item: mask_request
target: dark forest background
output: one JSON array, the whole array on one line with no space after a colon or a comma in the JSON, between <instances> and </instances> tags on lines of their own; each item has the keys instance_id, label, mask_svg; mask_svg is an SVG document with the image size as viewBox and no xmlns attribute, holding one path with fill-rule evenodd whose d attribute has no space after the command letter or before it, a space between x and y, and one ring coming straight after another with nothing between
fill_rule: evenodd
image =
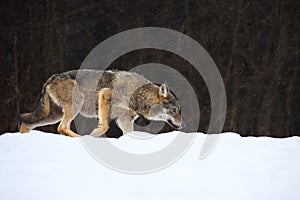
<instances>
[{"instance_id":1,"label":"dark forest background","mask_svg":"<svg viewBox=\"0 0 300 200\"><path fill-rule=\"evenodd\" d=\"M89 52L97 45L110 36L129 29L148 26L163 27L179 31L189 36L201 44L209 53L218 67L224 81L227 98L227 113L224 131L232 131L237 132L244 136L262 136L285 137L295 135L300 135L300 93L299 38L300 0L295 0L251 1L241 0L233 1L229 0L219 1L215 0L207 1L160 1L156 0L146 1L86 1L82 0L62 1L13 1L1 1L0 8L0 88L1 92L0 105L0 133L18 131L18 125L16 118L17 113L32 111L36 106L40 97L41 88L46 79L53 74L73 69L78 69ZM206 131L210 116L210 99L205 84L192 70L188 70L191 65L181 58L168 52L148 49L132 52L121 57L112 64L111 68L127 69L143 63L153 62L180 67L184 75L191 81L198 92L201 112L201 119L199 131ZM57 126L47 126L39 129L55 132Z\"/></svg>"}]
</instances>

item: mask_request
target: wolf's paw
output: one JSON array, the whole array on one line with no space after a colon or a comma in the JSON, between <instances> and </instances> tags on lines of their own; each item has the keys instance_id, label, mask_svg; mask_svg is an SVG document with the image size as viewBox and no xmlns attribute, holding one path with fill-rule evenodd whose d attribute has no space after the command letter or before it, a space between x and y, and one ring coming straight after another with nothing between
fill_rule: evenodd
<instances>
[{"instance_id":1,"label":"wolf's paw","mask_svg":"<svg viewBox=\"0 0 300 200\"><path fill-rule=\"evenodd\" d=\"M20 133L27 133L31 131L32 129L33 128L29 125L24 123L22 123L20 127Z\"/></svg>"},{"instance_id":2,"label":"wolf's paw","mask_svg":"<svg viewBox=\"0 0 300 200\"><path fill-rule=\"evenodd\" d=\"M110 127L101 127L103 126L99 127L95 129L94 129L90 135L97 138L104 134L105 134L105 133L108 129Z\"/></svg>"}]
</instances>

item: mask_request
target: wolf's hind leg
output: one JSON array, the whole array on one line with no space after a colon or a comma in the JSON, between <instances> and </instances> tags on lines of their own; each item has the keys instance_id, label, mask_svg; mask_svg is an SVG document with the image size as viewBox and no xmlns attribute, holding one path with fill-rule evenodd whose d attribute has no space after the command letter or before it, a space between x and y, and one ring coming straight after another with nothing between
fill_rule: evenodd
<instances>
[{"instance_id":1,"label":"wolf's hind leg","mask_svg":"<svg viewBox=\"0 0 300 200\"><path fill-rule=\"evenodd\" d=\"M58 122L62 119L62 113L60 108L52 102L50 102L50 109L47 116L43 116L42 118L37 118L39 119L34 121L28 122L22 122L20 128L20 133L26 133L30 132L34 128L46 125L54 124ZM30 113L25 113L27 114L22 114L23 119L25 117L26 119L26 115L33 115Z\"/></svg>"},{"instance_id":2,"label":"wolf's hind leg","mask_svg":"<svg viewBox=\"0 0 300 200\"><path fill-rule=\"evenodd\" d=\"M78 137L81 136L71 130L70 127L70 125L72 121L78 113L78 111L74 112L72 106L73 105L65 105L63 108L63 116L61 121L57 129L59 133L68 136L74 137Z\"/></svg>"},{"instance_id":3,"label":"wolf's hind leg","mask_svg":"<svg viewBox=\"0 0 300 200\"><path fill-rule=\"evenodd\" d=\"M20 129L20 133L27 133L31 131L33 129L37 127L53 124L54 124L60 121L62 116L63 115L59 115L57 116L55 117L57 118L47 119L41 120L40 122L33 124L28 124L24 122L21 123Z\"/></svg>"},{"instance_id":4,"label":"wolf's hind leg","mask_svg":"<svg viewBox=\"0 0 300 200\"><path fill-rule=\"evenodd\" d=\"M106 133L109 128L110 113L111 107L111 102L112 90L108 88L104 88L99 92L98 97L98 118L99 122L98 123L98 127L92 131L91 135L94 137L99 137L104 134Z\"/></svg>"}]
</instances>

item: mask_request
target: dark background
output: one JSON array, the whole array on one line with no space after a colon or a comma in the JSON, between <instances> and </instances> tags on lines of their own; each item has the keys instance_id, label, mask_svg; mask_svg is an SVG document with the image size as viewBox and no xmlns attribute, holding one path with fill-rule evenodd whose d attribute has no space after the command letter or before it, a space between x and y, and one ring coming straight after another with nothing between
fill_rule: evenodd
<instances>
[{"instance_id":1,"label":"dark background","mask_svg":"<svg viewBox=\"0 0 300 200\"><path fill-rule=\"evenodd\" d=\"M295 135L300 135L300 107L299 24L300 14L299 9L300 5L299 0L249 1L219 1L215 0L209 1L87 1L80 0L63 1L14 1L0 2L0 87L1 91L0 106L0 133L18 131L18 125L16 118L17 113L32 111L36 106L40 97L40 92L43 84L50 75L72 69L78 69L89 52L97 45L110 36L129 29L149 26L170 28L186 34L201 44L209 53L218 67L224 81L228 103L226 122L223 130L238 132L243 136L259 136L264 135L276 137L285 137ZM154 62L175 66L180 72L186 76L196 90L200 101L201 119L199 131L206 131L210 116L210 101L206 86L202 79L195 75L189 63L177 56L163 51L149 49L132 52L121 57L112 64L111 68L127 69L143 63ZM49 131L56 131L56 126L47 126L39 129Z\"/></svg>"}]
</instances>

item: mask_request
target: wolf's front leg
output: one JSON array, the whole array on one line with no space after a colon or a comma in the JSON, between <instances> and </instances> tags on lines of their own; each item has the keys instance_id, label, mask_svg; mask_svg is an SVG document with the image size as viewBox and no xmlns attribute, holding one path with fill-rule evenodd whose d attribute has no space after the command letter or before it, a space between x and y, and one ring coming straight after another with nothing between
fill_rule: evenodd
<instances>
[{"instance_id":1,"label":"wolf's front leg","mask_svg":"<svg viewBox=\"0 0 300 200\"><path fill-rule=\"evenodd\" d=\"M99 123L97 128L93 130L94 131L90 134L94 137L99 137L104 134L106 133L109 128L110 111L111 107L110 102L111 102L112 90L108 88L104 88L99 92L98 97L98 117Z\"/></svg>"},{"instance_id":2,"label":"wolf's front leg","mask_svg":"<svg viewBox=\"0 0 300 200\"><path fill-rule=\"evenodd\" d=\"M127 116L129 117L119 117L116 122L120 129L122 130L123 134L124 134L134 131L134 121L131 117Z\"/></svg>"}]
</instances>

